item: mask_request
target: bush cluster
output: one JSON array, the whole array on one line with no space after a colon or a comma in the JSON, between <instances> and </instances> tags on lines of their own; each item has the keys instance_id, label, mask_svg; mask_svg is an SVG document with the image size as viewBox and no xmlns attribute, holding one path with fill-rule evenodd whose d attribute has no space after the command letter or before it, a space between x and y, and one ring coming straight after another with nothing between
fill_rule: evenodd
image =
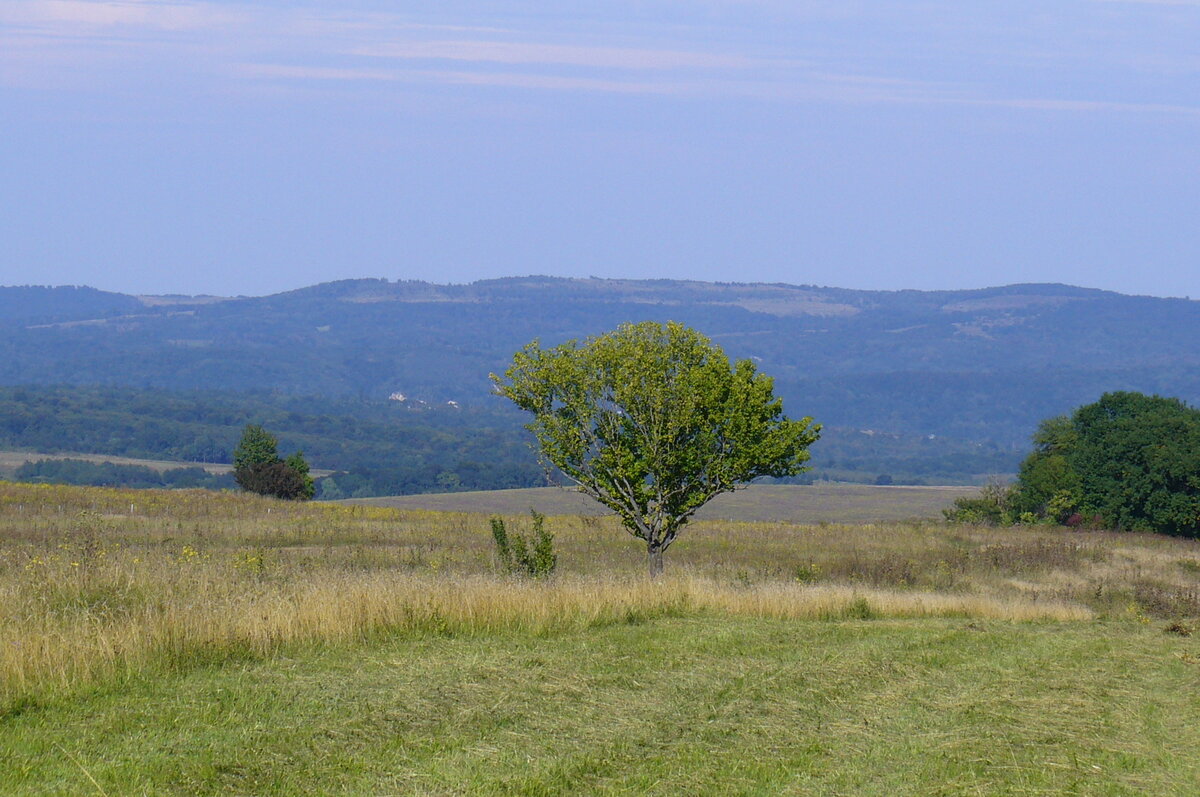
<instances>
[{"instance_id":1,"label":"bush cluster","mask_svg":"<svg viewBox=\"0 0 1200 797\"><path fill-rule=\"evenodd\" d=\"M1103 526L1107 528L1150 531L1189 537L1200 536L1200 411L1179 400L1130 392L1107 393L1097 402L1079 408L1071 415L1044 420L1033 437L1034 451L1022 462L1015 485L989 485L976 497L959 499L944 513L949 521L1008 525L1038 523Z\"/></svg>"},{"instance_id":2,"label":"bush cluster","mask_svg":"<svg viewBox=\"0 0 1200 797\"><path fill-rule=\"evenodd\" d=\"M308 500L314 496L315 486L302 452L296 452L284 460L279 457L277 440L260 426L248 424L234 453L234 476L237 483L243 490L288 500Z\"/></svg>"}]
</instances>

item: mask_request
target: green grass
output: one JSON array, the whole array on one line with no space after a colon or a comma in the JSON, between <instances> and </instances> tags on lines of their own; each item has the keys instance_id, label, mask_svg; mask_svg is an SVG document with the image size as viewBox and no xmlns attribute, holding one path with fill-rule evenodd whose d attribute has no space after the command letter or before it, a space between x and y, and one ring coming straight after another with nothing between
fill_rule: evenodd
<instances>
[{"instance_id":1,"label":"green grass","mask_svg":"<svg viewBox=\"0 0 1200 797\"><path fill-rule=\"evenodd\" d=\"M1191 795L1200 790L1199 644L1137 623L1022 624L953 620L801 622L710 616L700 614L551 635L401 636L352 645L297 649L271 662L235 663L135 682L21 714L0 724L0 792L17 794L581 794L1118 794Z\"/></svg>"},{"instance_id":2,"label":"green grass","mask_svg":"<svg viewBox=\"0 0 1200 797\"><path fill-rule=\"evenodd\" d=\"M875 523L922 519L942 519L941 510L952 504L955 498L976 493L979 488L958 486L912 487L820 483L813 485L751 485L745 489L716 497L696 515L699 520L732 520L742 522L837 523ZM572 489L550 487L489 491L415 495L351 500L342 503L455 512L519 514L534 508L546 514L592 516L611 514L607 509Z\"/></svg>"},{"instance_id":3,"label":"green grass","mask_svg":"<svg viewBox=\"0 0 1200 797\"><path fill-rule=\"evenodd\" d=\"M235 494L0 484L0 794L865 794L1188 795L1200 793L1200 634L1200 549L1195 541L1148 535L1033 527L1004 529L926 523L816 524L706 520L690 525L668 556L667 578L647 583L643 550L610 518L558 516L547 519L561 560L548 581L522 581L498 572L486 514L282 502Z\"/></svg>"}]
</instances>

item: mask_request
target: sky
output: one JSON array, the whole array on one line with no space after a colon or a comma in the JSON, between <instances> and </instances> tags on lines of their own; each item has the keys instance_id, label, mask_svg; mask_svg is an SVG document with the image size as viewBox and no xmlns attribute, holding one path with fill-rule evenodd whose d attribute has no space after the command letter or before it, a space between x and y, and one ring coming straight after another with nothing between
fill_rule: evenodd
<instances>
[{"instance_id":1,"label":"sky","mask_svg":"<svg viewBox=\"0 0 1200 797\"><path fill-rule=\"evenodd\" d=\"M82 284L129 293L260 295L353 276L455 282L525 274L793 283L868 289L957 289L1026 282L1061 282L1129 293L1200 298L1200 0L568 0L308 1L0 0L0 284Z\"/></svg>"}]
</instances>

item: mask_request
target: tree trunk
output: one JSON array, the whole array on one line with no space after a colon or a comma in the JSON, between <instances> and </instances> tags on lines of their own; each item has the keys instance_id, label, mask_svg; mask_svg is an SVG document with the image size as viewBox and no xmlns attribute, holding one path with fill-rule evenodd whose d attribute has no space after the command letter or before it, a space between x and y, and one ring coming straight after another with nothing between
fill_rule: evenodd
<instances>
[{"instance_id":1,"label":"tree trunk","mask_svg":"<svg viewBox=\"0 0 1200 797\"><path fill-rule=\"evenodd\" d=\"M664 567L663 560L663 550L660 546L652 545L648 545L648 555L649 575L651 579L657 579L663 572Z\"/></svg>"}]
</instances>

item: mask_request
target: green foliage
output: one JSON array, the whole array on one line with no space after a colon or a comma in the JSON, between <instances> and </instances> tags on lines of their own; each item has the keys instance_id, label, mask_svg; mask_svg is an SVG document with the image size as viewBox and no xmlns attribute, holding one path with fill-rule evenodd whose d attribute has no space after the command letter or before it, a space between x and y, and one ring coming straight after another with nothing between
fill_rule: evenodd
<instances>
[{"instance_id":1,"label":"green foliage","mask_svg":"<svg viewBox=\"0 0 1200 797\"><path fill-rule=\"evenodd\" d=\"M105 387L0 387L0 448L53 453L88 453L144 459L229 463L247 421L254 420L278 436L280 450L302 449L313 466L335 471L333 488L328 477L317 479L318 498L328 499L452 491L505 489L545 485L545 477L528 445L520 411L508 403L492 400L482 407L412 409L396 402L303 398L277 394L236 395L218 392L187 392ZM892 476L894 483L908 485L977 483L983 473L1015 473L1022 453L1018 447L939 436L931 440L926 435L870 433L863 429L831 428L826 423L822 431L820 455L810 462L814 469L781 481L810 484L815 479L872 483L881 472Z\"/></svg>"},{"instance_id":2,"label":"green foliage","mask_svg":"<svg viewBox=\"0 0 1200 797\"><path fill-rule=\"evenodd\" d=\"M993 490L976 498L960 499L945 514L951 521L979 523L1053 523L1077 525L1085 517L1096 518L1109 528L1153 531L1187 537L1200 536L1200 412L1177 399L1130 392L1105 393L1099 401L1080 407L1069 417L1052 418L1042 423L1034 437L1034 449L1021 465L1016 485L1003 493Z\"/></svg>"},{"instance_id":3,"label":"green foliage","mask_svg":"<svg viewBox=\"0 0 1200 797\"><path fill-rule=\"evenodd\" d=\"M244 431L241 440L234 453L234 476L239 486L246 491L288 500L307 500L312 498L315 492L314 482L309 473L309 467L301 452L296 452L283 461L279 456L277 440L258 425L247 425Z\"/></svg>"},{"instance_id":4,"label":"green foliage","mask_svg":"<svg viewBox=\"0 0 1200 797\"><path fill-rule=\"evenodd\" d=\"M1077 508L1082 495L1078 476L1068 459L1080 439L1072 419L1066 416L1059 416L1042 422L1033 436L1034 450L1021 464L1018 475L1018 487L1011 496L1013 510L1017 515L1028 514L1062 524Z\"/></svg>"},{"instance_id":5,"label":"green foliage","mask_svg":"<svg viewBox=\"0 0 1200 797\"><path fill-rule=\"evenodd\" d=\"M544 578L552 574L557 564L557 557L553 545L553 535L544 528L545 516L531 509L532 523L532 532L528 540L520 533L508 531L502 519L497 517L491 519L491 529L499 561L506 572L537 578Z\"/></svg>"},{"instance_id":6,"label":"green foliage","mask_svg":"<svg viewBox=\"0 0 1200 797\"><path fill-rule=\"evenodd\" d=\"M313 498L315 493L315 486L314 481L310 474L310 468L301 451L297 451L288 457L285 461L285 465L296 473L300 478L302 485L302 498L306 500Z\"/></svg>"},{"instance_id":7,"label":"green foliage","mask_svg":"<svg viewBox=\"0 0 1200 797\"><path fill-rule=\"evenodd\" d=\"M497 391L534 416L527 428L535 434L543 458L577 484L583 492L615 512L630 533L646 542L651 575L662 572L662 555L692 515L711 498L760 476L784 477L799 474L821 429L808 418L792 421L783 416L782 402L774 396L772 379L758 372L750 359L731 364L722 350L696 331L676 322L625 324L604 335L543 350L536 340L517 353L504 378L492 375Z\"/></svg>"},{"instance_id":8,"label":"green foliage","mask_svg":"<svg viewBox=\"0 0 1200 797\"><path fill-rule=\"evenodd\" d=\"M857 597L845 610L844 615L846 619L863 620L869 620L876 619L878 616L865 597Z\"/></svg>"},{"instance_id":9,"label":"green foliage","mask_svg":"<svg viewBox=\"0 0 1200 797\"><path fill-rule=\"evenodd\" d=\"M184 467L167 469L161 471L140 465L125 465L108 462L98 463L68 458L64 459L47 459L24 463L13 473L13 481L75 485L145 488L196 488L219 489L233 488L235 484L230 474L212 475L200 467Z\"/></svg>"},{"instance_id":10,"label":"green foliage","mask_svg":"<svg viewBox=\"0 0 1200 797\"><path fill-rule=\"evenodd\" d=\"M526 444L518 412L498 401L492 408L407 408L396 403L265 394L237 395L209 391L180 393L158 390L104 387L0 387L0 448L53 453L89 453L142 459L229 463L247 422L253 420L278 436L280 450L302 449L313 466L335 471L336 488L326 493L328 478L316 478L321 498L349 498L442 491L452 474L462 490L507 489L545 484L545 476Z\"/></svg>"},{"instance_id":11,"label":"green foliage","mask_svg":"<svg viewBox=\"0 0 1200 797\"><path fill-rule=\"evenodd\" d=\"M165 472L141 465L116 465L112 462L91 462L84 460L65 459L61 460L40 460L25 463L12 473L13 481L29 481L36 484L61 484L104 487L166 487L170 489L184 489L188 487L202 487L209 490L226 490L236 486L230 474L215 475L199 467L168 468Z\"/></svg>"},{"instance_id":12,"label":"green foliage","mask_svg":"<svg viewBox=\"0 0 1200 797\"><path fill-rule=\"evenodd\" d=\"M1077 511L1079 500L1079 490L1059 490L1048 500L1043 516L1047 519L1058 524L1065 524Z\"/></svg>"},{"instance_id":13,"label":"green foliage","mask_svg":"<svg viewBox=\"0 0 1200 797\"><path fill-rule=\"evenodd\" d=\"M951 507L942 511L948 522L978 525L1011 525L1013 521L1013 502L1015 490L1013 486L999 483L994 481L983 487L978 496L961 497L956 499Z\"/></svg>"},{"instance_id":14,"label":"green foliage","mask_svg":"<svg viewBox=\"0 0 1200 797\"><path fill-rule=\"evenodd\" d=\"M1106 394L1099 402L1078 409L1072 418L1080 439L1071 454L1071 463L1079 477L1083 497L1081 503L1084 512L1099 514L1110 526L1120 529L1151 530L1183 536L1200 535L1200 412L1177 399L1123 392Z\"/></svg>"},{"instance_id":15,"label":"green foliage","mask_svg":"<svg viewBox=\"0 0 1200 797\"><path fill-rule=\"evenodd\" d=\"M251 465L236 472L235 477L243 490L261 495L270 496L286 500L306 500L311 497L311 484L305 482L304 477L285 463L281 462Z\"/></svg>"},{"instance_id":16,"label":"green foliage","mask_svg":"<svg viewBox=\"0 0 1200 797\"><path fill-rule=\"evenodd\" d=\"M256 466L273 464L280 461L278 453L278 441L261 426L252 424L245 427L240 442L234 451L233 462L235 471L241 471Z\"/></svg>"}]
</instances>

